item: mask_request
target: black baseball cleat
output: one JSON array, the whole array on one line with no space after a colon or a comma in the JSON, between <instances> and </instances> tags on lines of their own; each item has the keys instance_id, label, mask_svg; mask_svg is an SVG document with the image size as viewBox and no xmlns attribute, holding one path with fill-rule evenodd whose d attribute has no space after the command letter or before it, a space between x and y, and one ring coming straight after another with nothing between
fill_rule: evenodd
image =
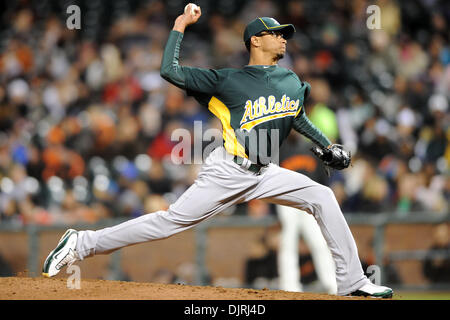
<instances>
[{"instance_id":1,"label":"black baseball cleat","mask_svg":"<svg viewBox=\"0 0 450 320\"><path fill-rule=\"evenodd\" d=\"M387 299L392 298L393 294L393 290L390 288L383 286L379 286L369 282L357 290L349 294L348 296L352 296L379 298L385 298Z\"/></svg>"}]
</instances>

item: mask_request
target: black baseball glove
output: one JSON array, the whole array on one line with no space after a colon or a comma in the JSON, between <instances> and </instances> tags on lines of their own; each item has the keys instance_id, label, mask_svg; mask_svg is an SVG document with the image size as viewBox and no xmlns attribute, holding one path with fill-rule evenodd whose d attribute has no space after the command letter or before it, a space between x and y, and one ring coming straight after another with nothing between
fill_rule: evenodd
<instances>
[{"instance_id":1,"label":"black baseball glove","mask_svg":"<svg viewBox=\"0 0 450 320\"><path fill-rule=\"evenodd\" d=\"M311 150L319 159L321 159L326 166L334 169L341 170L349 167L351 163L351 153L344 150L342 145L337 144L333 144L327 148L321 148L317 146L312 147ZM329 172L327 169L327 173L329 176Z\"/></svg>"}]
</instances>

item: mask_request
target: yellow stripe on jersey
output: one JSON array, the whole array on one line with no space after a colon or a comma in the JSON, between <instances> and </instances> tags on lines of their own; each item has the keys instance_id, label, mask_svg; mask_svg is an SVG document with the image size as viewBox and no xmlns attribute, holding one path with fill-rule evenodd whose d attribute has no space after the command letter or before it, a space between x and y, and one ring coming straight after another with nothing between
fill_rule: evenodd
<instances>
[{"instance_id":1,"label":"yellow stripe on jersey","mask_svg":"<svg viewBox=\"0 0 450 320\"><path fill-rule=\"evenodd\" d=\"M221 121L223 129L223 138L225 142L224 145L225 149L230 153L241 157L248 158L245 152L245 148L238 142L233 128L231 126L231 117L230 112L226 105L217 98L213 96L210 100L208 104L208 109Z\"/></svg>"},{"instance_id":2,"label":"yellow stripe on jersey","mask_svg":"<svg viewBox=\"0 0 450 320\"><path fill-rule=\"evenodd\" d=\"M279 114L276 114L257 119L253 121L248 122L242 125L241 124L241 129L244 129L248 132L255 126L261 123L275 119L279 118L283 118L289 116L295 116L297 112L297 111L293 112L287 112Z\"/></svg>"},{"instance_id":3,"label":"yellow stripe on jersey","mask_svg":"<svg viewBox=\"0 0 450 320\"><path fill-rule=\"evenodd\" d=\"M300 107L297 111L295 115L296 118L300 112L301 111L303 106L300 106Z\"/></svg>"}]
</instances>

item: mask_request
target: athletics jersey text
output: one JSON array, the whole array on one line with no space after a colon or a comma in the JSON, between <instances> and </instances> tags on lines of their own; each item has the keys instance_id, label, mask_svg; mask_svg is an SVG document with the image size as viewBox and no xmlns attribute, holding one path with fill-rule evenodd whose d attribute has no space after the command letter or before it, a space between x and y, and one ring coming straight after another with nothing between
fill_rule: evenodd
<instances>
[{"instance_id":1,"label":"athletics jersey text","mask_svg":"<svg viewBox=\"0 0 450 320\"><path fill-rule=\"evenodd\" d=\"M285 94L281 97L281 101L276 101L275 96L271 95L266 99L266 98L262 96L252 102L251 100L247 100L245 104L245 111L240 122L240 128L244 130L249 131L255 126L261 123L275 119L291 116L296 116L301 109L300 103L300 99L292 100Z\"/></svg>"}]
</instances>

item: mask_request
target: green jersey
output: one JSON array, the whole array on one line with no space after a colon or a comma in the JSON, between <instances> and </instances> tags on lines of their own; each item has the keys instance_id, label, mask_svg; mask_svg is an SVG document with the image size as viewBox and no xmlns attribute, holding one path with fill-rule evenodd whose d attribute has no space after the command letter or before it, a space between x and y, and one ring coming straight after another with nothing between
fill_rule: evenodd
<instances>
[{"instance_id":1,"label":"green jersey","mask_svg":"<svg viewBox=\"0 0 450 320\"><path fill-rule=\"evenodd\" d=\"M234 69L228 68L220 70L178 66L178 59L179 47L183 34L172 30L165 50L161 70L162 76L176 85L186 90L188 95L195 97L201 104L206 106L221 121L223 129L223 143L225 148L229 153L242 157L248 158L253 162L263 164L269 162L289 134L292 127L294 118L301 116L306 117L305 124L319 136L320 145L328 145L329 141L313 127L304 114L303 105L310 88L309 84L302 82L294 72L276 65L270 66L246 66L241 69Z\"/></svg>"}]
</instances>

